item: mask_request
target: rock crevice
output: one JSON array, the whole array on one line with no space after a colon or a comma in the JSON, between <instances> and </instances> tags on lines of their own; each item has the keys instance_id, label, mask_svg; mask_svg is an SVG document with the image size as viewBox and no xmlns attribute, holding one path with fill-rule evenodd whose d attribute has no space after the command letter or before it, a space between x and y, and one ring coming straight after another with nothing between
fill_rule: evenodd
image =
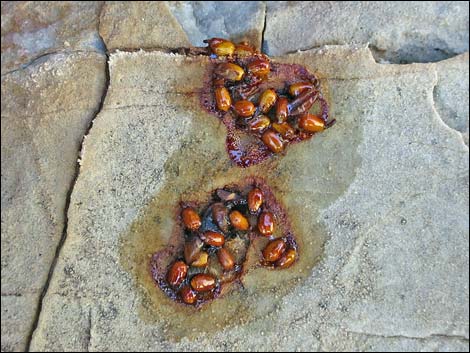
<instances>
[{"instance_id":1,"label":"rock crevice","mask_svg":"<svg viewBox=\"0 0 470 353\"><path fill-rule=\"evenodd\" d=\"M109 56L106 52L105 75L105 81L98 106L93 114L85 133L81 139L80 147L77 154L77 162L76 162L74 175L68 189L66 197L64 212L64 222L62 234L56 248L53 260L50 266L46 281L42 290L30 334L28 335L26 351L30 350L31 341L34 333L37 328L43 305L44 299L48 291L50 282L54 273L58 259L67 237L68 225L68 215L71 197L75 185L80 173L80 162L84 151L83 150L84 143L86 138L93 126L94 121L102 109L105 101L110 83L109 62ZM90 308L89 318L91 326L91 310Z\"/></svg>"}]
</instances>

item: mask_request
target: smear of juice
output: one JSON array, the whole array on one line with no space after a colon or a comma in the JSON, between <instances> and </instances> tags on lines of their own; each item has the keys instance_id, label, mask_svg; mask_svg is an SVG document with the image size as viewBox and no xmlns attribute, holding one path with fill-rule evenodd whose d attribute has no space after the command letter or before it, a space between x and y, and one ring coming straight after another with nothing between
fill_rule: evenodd
<instances>
[{"instance_id":1,"label":"smear of juice","mask_svg":"<svg viewBox=\"0 0 470 353\"><path fill-rule=\"evenodd\" d=\"M210 335L223 329L260 319L279 308L285 295L311 277L313 267L321 260L327 235L318 213L343 194L355 176L355 170L360 161L356 148L361 140L360 125L347 117L359 115L359 112L351 112L346 104L334 108L334 113L340 122L339 126L320 135L316 138L290 147L285 153L271 158L265 153L253 157L256 162L248 170L235 166L227 156L226 141L228 126L208 113L212 103L204 107L208 110L200 110L200 92L188 96L167 96L168 104L186 107L192 111L195 128L185 137L181 146L166 163L162 176L163 185L125 234L121 236L120 264L131 275L136 284L136 289L141 295L139 315L143 321L163 329L169 340L175 341L185 337L190 339L203 335ZM268 184L276 198L288 215L290 229L295 234L301 257L291 268L279 271L272 271L256 266L247 271L242 281L227 294L198 309L176 303L157 287L148 266L154 253L167 247L178 231L176 220L180 211L180 202L188 200L206 200L214 189L246 180L247 174ZM298 65L279 64L279 72L294 72L296 81L309 73ZM235 156L244 156L243 151L234 150ZM258 164L263 157L266 162ZM320 106L313 107L320 112ZM252 247L255 252L260 248Z\"/></svg>"}]
</instances>

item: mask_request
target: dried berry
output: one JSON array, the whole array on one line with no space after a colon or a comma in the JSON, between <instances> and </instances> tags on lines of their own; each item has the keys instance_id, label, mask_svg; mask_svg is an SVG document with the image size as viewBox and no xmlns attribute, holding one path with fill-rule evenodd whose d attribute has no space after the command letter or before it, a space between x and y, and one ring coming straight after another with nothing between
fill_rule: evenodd
<instances>
[{"instance_id":1,"label":"dried berry","mask_svg":"<svg viewBox=\"0 0 470 353\"><path fill-rule=\"evenodd\" d=\"M306 113L301 116L299 120L299 127L306 131L311 132L319 132L324 130L324 125L325 127L324 121L319 117L315 115L308 113Z\"/></svg>"},{"instance_id":2,"label":"dried berry","mask_svg":"<svg viewBox=\"0 0 470 353\"><path fill-rule=\"evenodd\" d=\"M308 82L299 82L292 84L289 88L289 92L292 96L296 97L297 96L301 93L307 90L310 90L315 87L314 86L312 83Z\"/></svg>"},{"instance_id":3,"label":"dried berry","mask_svg":"<svg viewBox=\"0 0 470 353\"><path fill-rule=\"evenodd\" d=\"M184 303L189 304L193 304L195 303L197 299L197 295L195 291L190 288L192 287L188 286L184 286L180 291L180 296Z\"/></svg>"},{"instance_id":4,"label":"dried berry","mask_svg":"<svg viewBox=\"0 0 470 353\"><path fill-rule=\"evenodd\" d=\"M273 122L272 127L276 132L280 133L283 138L290 139L294 137L295 135L295 131L293 127L291 126L286 122L282 123L274 123Z\"/></svg>"},{"instance_id":5,"label":"dried berry","mask_svg":"<svg viewBox=\"0 0 470 353\"><path fill-rule=\"evenodd\" d=\"M237 114L242 117L249 117L253 115L255 111L255 107L253 103L249 101L245 100L240 100L242 101L237 101L234 105L234 109Z\"/></svg>"},{"instance_id":6,"label":"dried berry","mask_svg":"<svg viewBox=\"0 0 470 353\"><path fill-rule=\"evenodd\" d=\"M204 242L205 243L211 246L213 246L218 247L223 245L225 241L225 238L223 234L212 231L205 231L201 237L201 238Z\"/></svg>"},{"instance_id":7,"label":"dried berry","mask_svg":"<svg viewBox=\"0 0 470 353\"><path fill-rule=\"evenodd\" d=\"M273 234L274 230L274 217L272 213L268 211L266 211L261 213L258 219L258 229L261 234L265 236L269 236Z\"/></svg>"},{"instance_id":8,"label":"dried berry","mask_svg":"<svg viewBox=\"0 0 470 353\"><path fill-rule=\"evenodd\" d=\"M239 81L243 78L244 74L244 72L243 68L238 65L231 63L222 63L217 66L215 72L216 75L224 79L230 80L233 81Z\"/></svg>"},{"instance_id":9,"label":"dried berry","mask_svg":"<svg viewBox=\"0 0 470 353\"><path fill-rule=\"evenodd\" d=\"M263 115L259 115L259 116L252 119L248 122L248 125L251 131L260 132L264 130L270 126L271 122L269 118L267 116Z\"/></svg>"},{"instance_id":10,"label":"dried berry","mask_svg":"<svg viewBox=\"0 0 470 353\"><path fill-rule=\"evenodd\" d=\"M240 212L236 210L231 212L229 216L231 223L232 224L234 228L244 231L249 229L249 223L246 217Z\"/></svg>"},{"instance_id":11,"label":"dried berry","mask_svg":"<svg viewBox=\"0 0 470 353\"><path fill-rule=\"evenodd\" d=\"M211 290L215 288L216 284L216 280L212 275L206 274L197 274L192 278L190 282L192 289L193 289L197 292L206 292Z\"/></svg>"},{"instance_id":12,"label":"dried berry","mask_svg":"<svg viewBox=\"0 0 470 353\"><path fill-rule=\"evenodd\" d=\"M228 216L228 211L227 207L225 207L223 203L216 203L212 205L212 218L213 220L219 228L221 230L225 233L228 232L229 221Z\"/></svg>"},{"instance_id":13,"label":"dried berry","mask_svg":"<svg viewBox=\"0 0 470 353\"><path fill-rule=\"evenodd\" d=\"M272 152L277 153L281 152L284 148L284 143L280 135L276 132L271 129L268 129L262 136L262 140L264 143Z\"/></svg>"},{"instance_id":14,"label":"dried berry","mask_svg":"<svg viewBox=\"0 0 470 353\"><path fill-rule=\"evenodd\" d=\"M224 87L216 87L215 90L215 98L217 106L218 109L222 111L227 111L230 109L231 103L231 99L229 91Z\"/></svg>"},{"instance_id":15,"label":"dried berry","mask_svg":"<svg viewBox=\"0 0 470 353\"><path fill-rule=\"evenodd\" d=\"M183 282L187 274L188 268L188 266L182 261L176 261L170 268L167 274L167 279L168 283L172 286L177 286Z\"/></svg>"},{"instance_id":16,"label":"dried berry","mask_svg":"<svg viewBox=\"0 0 470 353\"><path fill-rule=\"evenodd\" d=\"M275 264L276 266L282 269L290 267L295 261L297 253L295 249L289 249L277 260Z\"/></svg>"},{"instance_id":17,"label":"dried berry","mask_svg":"<svg viewBox=\"0 0 470 353\"><path fill-rule=\"evenodd\" d=\"M223 248L222 248L218 250L217 255L219 261L223 268L228 271L233 269L235 265L235 263L234 259L232 255L227 249Z\"/></svg>"},{"instance_id":18,"label":"dried berry","mask_svg":"<svg viewBox=\"0 0 470 353\"><path fill-rule=\"evenodd\" d=\"M244 43L240 43L235 45L234 55L238 56L239 57L244 57L252 55L255 52L253 48L250 46Z\"/></svg>"},{"instance_id":19,"label":"dried berry","mask_svg":"<svg viewBox=\"0 0 470 353\"><path fill-rule=\"evenodd\" d=\"M266 113L273 107L276 102L277 98L277 96L276 92L272 89L268 89L262 93L261 98L260 96L259 106L262 113Z\"/></svg>"},{"instance_id":20,"label":"dried berry","mask_svg":"<svg viewBox=\"0 0 470 353\"><path fill-rule=\"evenodd\" d=\"M247 200L249 209L251 213L257 213L260 208L263 202L263 195L262 191L258 188L254 188L248 193Z\"/></svg>"},{"instance_id":21,"label":"dried berry","mask_svg":"<svg viewBox=\"0 0 470 353\"><path fill-rule=\"evenodd\" d=\"M195 231L201 226L201 220L199 216L196 211L192 208L187 208L183 209L182 214L183 222L186 228L190 230Z\"/></svg>"},{"instance_id":22,"label":"dried berry","mask_svg":"<svg viewBox=\"0 0 470 353\"><path fill-rule=\"evenodd\" d=\"M233 54L235 49L235 45L231 42L227 40L219 38L213 38L205 42L209 42L209 46L214 54L218 56L229 56Z\"/></svg>"},{"instance_id":23,"label":"dried berry","mask_svg":"<svg viewBox=\"0 0 470 353\"><path fill-rule=\"evenodd\" d=\"M256 76L260 77L268 75L270 71L270 64L268 60L264 59L256 59L249 63L248 66L248 71L250 72Z\"/></svg>"},{"instance_id":24,"label":"dried berry","mask_svg":"<svg viewBox=\"0 0 470 353\"><path fill-rule=\"evenodd\" d=\"M286 243L281 239L276 239L268 243L268 244L263 251L263 256L266 261L270 262L274 262L278 260L282 255L284 252L286 248Z\"/></svg>"},{"instance_id":25,"label":"dried berry","mask_svg":"<svg viewBox=\"0 0 470 353\"><path fill-rule=\"evenodd\" d=\"M286 121L288 116L288 102L287 98L283 97L280 97L277 102L276 109L276 118L278 123L282 123Z\"/></svg>"}]
</instances>

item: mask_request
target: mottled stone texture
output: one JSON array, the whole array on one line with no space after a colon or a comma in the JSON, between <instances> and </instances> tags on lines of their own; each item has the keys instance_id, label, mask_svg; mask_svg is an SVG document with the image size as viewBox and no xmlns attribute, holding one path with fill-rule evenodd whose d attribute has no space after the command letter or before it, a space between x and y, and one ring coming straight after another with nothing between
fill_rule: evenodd
<instances>
[{"instance_id":1,"label":"mottled stone texture","mask_svg":"<svg viewBox=\"0 0 470 353\"><path fill-rule=\"evenodd\" d=\"M214 37L229 38L234 41L246 41L261 49L262 35L264 25L266 6L264 2L260 1L245 1L242 6L238 1L170 1L168 3L173 14L181 24L193 46L204 46L203 40Z\"/></svg>"},{"instance_id":2,"label":"mottled stone texture","mask_svg":"<svg viewBox=\"0 0 470 353\"><path fill-rule=\"evenodd\" d=\"M74 178L80 144L98 107L105 84L105 56L94 53L76 53L51 55L23 70L19 70L2 77L1 88L2 93L1 116L1 158L2 172L1 215L2 229L1 233L2 305L2 316L2 350L23 350L32 325L40 294L43 288L64 228L66 199Z\"/></svg>"},{"instance_id":3,"label":"mottled stone texture","mask_svg":"<svg viewBox=\"0 0 470 353\"><path fill-rule=\"evenodd\" d=\"M25 2L2 2L1 127L1 351L24 351L32 334L31 350L124 350L133 351L218 350L451 351L468 351L469 242L468 173L469 25L468 2L60 2ZM273 272L253 271L246 276L245 288L217 301L200 312L189 314L170 306L148 276L148 258L171 235L175 207L181 199L201 197L216 188L250 175L264 178L287 209L295 230L312 239L302 245L302 254L315 260L314 268L294 267L278 276L286 276L285 288L270 287ZM280 62L301 64L319 75L337 125L310 140L288 148L286 152L252 168L243 169L232 167L225 151L225 126L200 108L199 94L209 58L168 54L173 48L202 45L203 38L218 37L250 41ZM107 82L106 48L109 54L110 83ZM47 292L40 308L40 297L44 288Z\"/></svg>"},{"instance_id":4,"label":"mottled stone texture","mask_svg":"<svg viewBox=\"0 0 470 353\"><path fill-rule=\"evenodd\" d=\"M383 2L338 2L323 1L307 2L298 2L268 2L264 48L270 54L275 55L327 45L355 43L369 43L377 60L398 63L438 61L469 50L469 35L469 2L421 2L413 1L399 2L395 1Z\"/></svg>"},{"instance_id":5,"label":"mottled stone texture","mask_svg":"<svg viewBox=\"0 0 470 353\"><path fill-rule=\"evenodd\" d=\"M106 3L101 14L99 31L108 49L108 50L119 49L154 48L164 49L188 46L189 42L181 26L172 15L166 2L160 1L112 1Z\"/></svg>"},{"instance_id":6,"label":"mottled stone texture","mask_svg":"<svg viewBox=\"0 0 470 353\"><path fill-rule=\"evenodd\" d=\"M403 347L418 350L429 348L465 350L468 344L468 150L458 133L444 125L434 106L433 91L438 81L436 64L378 65L367 48L339 46L287 56L277 60L303 64L322 73L337 125L318 137L288 149L285 155L272 162L243 171L230 165L225 153L223 125L199 108L197 92L208 59L156 53L120 53L111 56L111 85L106 101L86 142L81 172L73 193L69 215L69 233L49 290L32 347L39 350L80 349L85 345L91 349L144 350L174 349L211 350L224 346L239 350L263 348L269 350L317 349L328 350L399 349ZM230 328L217 327L194 338L180 336L175 342L166 340L182 328L166 327L165 317L151 315L162 302L150 303L156 287L142 288L126 263L135 261L122 255L131 225L146 212L146 206L169 188L175 204L188 185L206 190L231 182L246 174L265 175L269 183L279 186L278 196L296 220L297 232L324 233L327 239L322 262L286 296L267 296L268 302L251 290L262 277L261 273L246 284L245 303L239 309L262 313L263 307L273 310ZM170 205L166 205L155 213L154 226L171 230ZM133 254L145 263L152 251L151 247ZM88 311L91 319L87 321L84 316Z\"/></svg>"},{"instance_id":7,"label":"mottled stone texture","mask_svg":"<svg viewBox=\"0 0 470 353\"><path fill-rule=\"evenodd\" d=\"M448 60L437 63L437 67L438 81L434 90L434 97L436 109L443 121L450 127L462 133L462 137L467 145L469 140L469 104L469 80L465 79L469 76L469 56L467 51L467 53Z\"/></svg>"},{"instance_id":8,"label":"mottled stone texture","mask_svg":"<svg viewBox=\"0 0 470 353\"><path fill-rule=\"evenodd\" d=\"M98 26L99 14L102 3L97 1L1 1L1 14L2 18L1 25L1 73L3 74L30 62L40 56L60 51L68 51L87 50L103 52L104 48L98 33Z\"/></svg>"}]
</instances>

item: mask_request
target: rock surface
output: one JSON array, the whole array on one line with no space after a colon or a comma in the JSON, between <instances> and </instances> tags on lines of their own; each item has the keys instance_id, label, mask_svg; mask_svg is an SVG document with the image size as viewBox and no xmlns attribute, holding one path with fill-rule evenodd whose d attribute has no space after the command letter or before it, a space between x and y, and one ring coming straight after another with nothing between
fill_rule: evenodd
<instances>
[{"instance_id":1,"label":"rock surface","mask_svg":"<svg viewBox=\"0 0 470 353\"><path fill-rule=\"evenodd\" d=\"M98 108L105 83L105 55L91 53L54 54L47 56L24 69L2 76L2 102L1 106L2 126L1 146L2 174L1 212L2 228L1 266L2 270L1 294L2 298L2 350L24 350L35 317L37 305L63 231L67 194L74 179L79 147L91 120Z\"/></svg>"},{"instance_id":2,"label":"rock surface","mask_svg":"<svg viewBox=\"0 0 470 353\"><path fill-rule=\"evenodd\" d=\"M154 48L166 49L171 48L184 47L189 45L187 38L179 23L176 20L171 13L166 2L149 2L139 1L127 2L111 1L105 3L100 20L99 31L105 43L108 50L121 49Z\"/></svg>"},{"instance_id":3,"label":"rock surface","mask_svg":"<svg viewBox=\"0 0 470 353\"><path fill-rule=\"evenodd\" d=\"M446 124L450 127L462 133L463 138L468 147L469 135L469 105L462 102L469 102L469 81L462 77L469 77L469 56L467 52L466 54L455 57L455 58L440 62L436 65L438 76L438 81L434 91L434 98L437 112Z\"/></svg>"},{"instance_id":4,"label":"rock surface","mask_svg":"<svg viewBox=\"0 0 470 353\"><path fill-rule=\"evenodd\" d=\"M298 50L303 50L326 45L357 43L369 43L377 60L398 63L439 61L467 51L469 47L469 2L418 2L414 1L381 3L377 2L306 2L267 2L266 30L264 36L264 47L266 52L272 55L279 55Z\"/></svg>"},{"instance_id":5,"label":"rock surface","mask_svg":"<svg viewBox=\"0 0 470 353\"><path fill-rule=\"evenodd\" d=\"M468 2L389 3L349 2L220 2L170 2L2 2L2 122L1 351L23 351L28 345L40 311L30 350L310 350L419 350L468 351L468 232L468 141L469 53L438 61L468 51ZM264 176L290 214L294 229L302 239L302 257L295 267L286 272L252 271L246 275L245 287L196 314L171 306L148 277L148 256L165 245L173 227L175 207L180 199L199 199L215 188L249 176ZM225 126L200 109L198 96L208 59L162 53L215 36L249 41L276 55L318 47L275 59L283 62L304 64L321 76L337 125L307 142L289 147L286 154L249 169L233 168L225 152ZM83 139L107 89L105 42L110 52L111 80L106 100L87 138ZM81 149L83 159L76 185L77 158ZM60 242L65 226L67 230L64 247ZM429 64L390 65L417 61ZM48 290L39 308L42 289Z\"/></svg>"},{"instance_id":6,"label":"rock surface","mask_svg":"<svg viewBox=\"0 0 470 353\"><path fill-rule=\"evenodd\" d=\"M7 293L2 290L1 301L1 339L2 337L1 348L1 352L25 351L28 339L31 333L32 327L36 315L39 293L28 294L30 293Z\"/></svg>"},{"instance_id":7,"label":"rock surface","mask_svg":"<svg viewBox=\"0 0 470 353\"><path fill-rule=\"evenodd\" d=\"M13 1L2 1L1 6L1 13L2 17L1 26L1 73L3 74L30 62L40 56L59 51L66 51L87 50L103 52L104 48L98 34L97 28L101 3L96 1L63 1L59 2L51 1L25 1L21 2Z\"/></svg>"},{"instance_id":8,"label":"rock surface","mask_svg":"<svg viewBox=\"0 0 470 353\"><path fill-rule=\"evenodd\" d=\"M333 128L309 141L289 148L284 156L246 170L231 166L225 153L223 125L214 117L200 110L197 94L208 58L144 52L112 54L110 63L111 81L106 101L86 141L82 166L72 196L69 212L69 232L50 285L32 344L34 350L101 350L111 346L117 350L256 350L261 347L268 350L319 349L326 350L421 349L468 350L468 149L462 141L460 134L443 123L434 106L433 91L438 81L436 64L394 65L377 65L367 47L338 46L305 52L277 59L286 62L301 63L323 75L337 123ZM259 294L258 289L266 285L263 272L253 272L244 291L231 295L209 309L192 315L190 320L179 311L163 316L168 305L151 283L145 270L149 255L165 242L173 224L172 211L180 197L190 198L242 177L248 174L265 176L289 211L297 231L311 235L312 242L303 248L313 252L326 239L321 262L304 277L295 266L288 273L295 281L286 294L281 287ZM213 321L213 327L202 326L199 334L188 324L179 325L180 320L197 322L208 315L218 319L223 312L236 313L225 321ZM148 229L146 235L132 229Z\"/></svg>"},{"instance_id":9,"label":"rock surface","mask_svg":"<svg viewBox=\"0 0 470 353\"><path fill-rule=\"evenodd\" d=\"M266 6L264 2L258 1L250 1L244 2L242 7L238 1L172 1L168 3L173 14L181 24L193 46L204 46L203 40L214 37L229 38L235 41L247 41L258 48L261 48Z\"/></svg>"}]
</instances>

